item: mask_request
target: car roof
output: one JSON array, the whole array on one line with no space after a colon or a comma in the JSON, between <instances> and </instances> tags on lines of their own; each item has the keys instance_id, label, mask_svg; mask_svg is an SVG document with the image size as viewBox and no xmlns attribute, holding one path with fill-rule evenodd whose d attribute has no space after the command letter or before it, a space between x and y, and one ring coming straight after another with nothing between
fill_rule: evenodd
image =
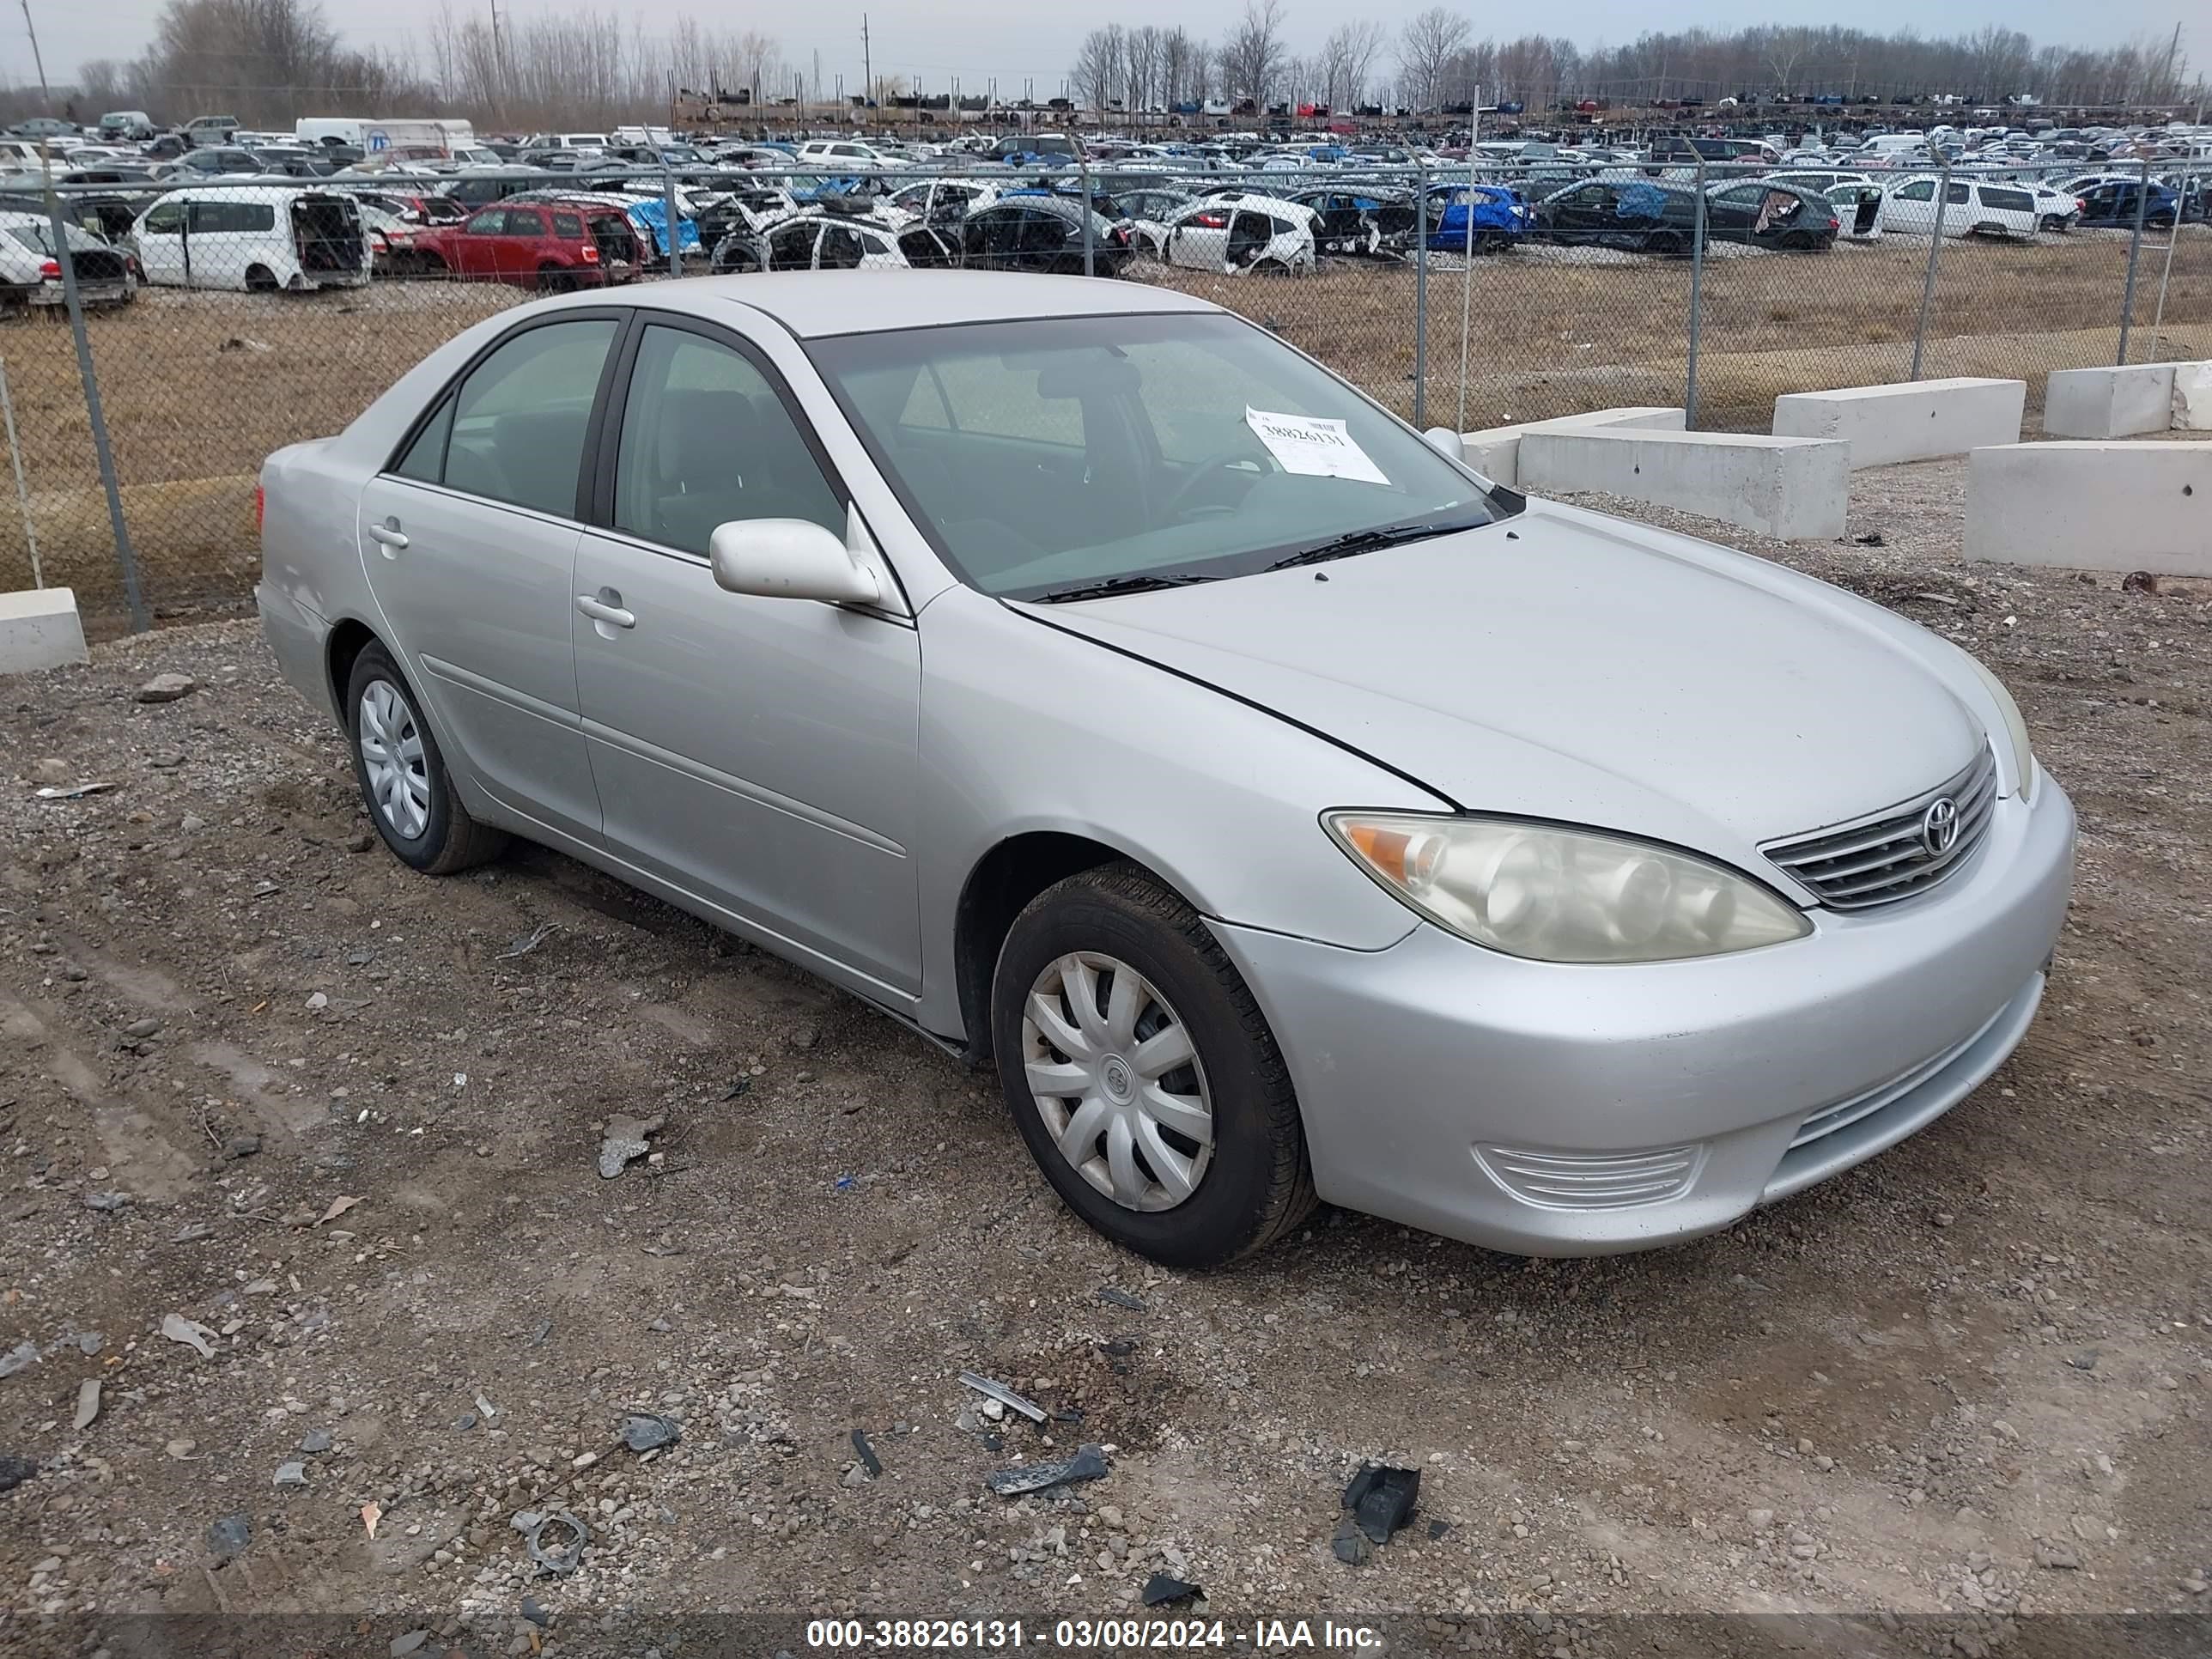
<instances>
[{"instance_id":1,"label":"car roof","mask_svg":"<svg viewBox=\"0 0 2212 1659\"><path fill-rule=\"evenodd\" d=\"M748 307L774 318L796 337L809 338L993 321L1101 315L1217 313L1221 307L1173 290L1115 280L1028 273L957 270L866 270L758 273L656 284L633 295L633 301L713 319L732 304Z\"/></svg>"}]
</instances>

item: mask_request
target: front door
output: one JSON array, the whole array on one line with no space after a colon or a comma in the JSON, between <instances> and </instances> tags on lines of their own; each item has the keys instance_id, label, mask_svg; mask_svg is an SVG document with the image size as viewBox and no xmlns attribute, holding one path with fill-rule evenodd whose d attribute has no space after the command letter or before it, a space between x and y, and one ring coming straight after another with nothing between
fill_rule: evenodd
<instances>
[{"instance_id":1,"label":"front door","mask_svg":"<svg viewBox=\"0 0 2212 1659\"><path fill-rule=\"evenodd\" d=\"M572 586L577 689L610 853L735 916L860 994L896 1004L920 990L918 890L912 854L918 757L920 644L910 620L816 602L732 594L715 584L706 556L714 528L733 520L796 517L844 533L848 508L778 375L734 335L672 320L640 326L629 348L611 469L603 462L595 527L583 534Z\"/></svg>"},{"instance_id":2,"label":"front door","mask_svg":"<svg viewBox=\"0 0 2212 1659\"><path fill-rule=\"evenodd\" d=\"M553 320L522 325L477 362L362 496L357 528L364 573L416 691L428 704L442 743L462 759L468 775L512 811L592 844L599 839L599 806L580 729L571 629L580 468L591 421L621 322L617 313L556 313Z\"/></svg>"}]
</instances>

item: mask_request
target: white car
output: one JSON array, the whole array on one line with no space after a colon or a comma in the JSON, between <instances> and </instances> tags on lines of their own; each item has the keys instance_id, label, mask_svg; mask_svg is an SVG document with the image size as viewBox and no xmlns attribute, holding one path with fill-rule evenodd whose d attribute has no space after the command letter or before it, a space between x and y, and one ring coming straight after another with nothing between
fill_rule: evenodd
<instances>
[{"instance_id":1,"label":"white car","mask_svg":"<svg viewBox=\"0 0 2212 1659\"><path fill-rule=\"evenodd\" d=\"M903 215L896 222L811 209L772 224L763 235L750 237L734 233L714 250L714 264L716 273L872 269L945 269L959 264L957 238Z\"/></svg>"},{"instance_id":2,"label":"white car","mask_svg":"<svg viewBox=\"0 0 2212 1659\"><path fill-rule=\"evenodd\" d=\"M41 213L0 211L0 311L60 306L64 301L61 267L56 256L50 219ZM125 253L76 224L65 223L81 301L87 307L127 303L134 297L137 285Z\"/></svg>"},{"instance_id":3,"label":"white car","mask_svg":"<svg viewBox=\"0 0 2212 1659\"><path fill-rule=\"evenodd\" d=\"M981 179L939 178L919 181L891 192L884 200L894 208L934 223L957 224L969 211L992 204L1004 192L1001 185Z\"/></svg>"},{"instance_id":4,"label":"white car","mask_svg":"<svg viewBox=\"0 0 2212 1659\"><path fill-rule=\"evenodd\" d=\"M2039 180L2020 180L2020 187L2029 191L2035 200L2038 227L2040 230L2062 234L2070 231L2079 221L2083 212L2083 204L2073 192Z\"/></svg>"},{"instance_id":5,"label":"white car","mask_svg":"<svg viewBox=\"0 0 2212 1659\"><path fill-rule=\"evenodd\" d=\"M267 292L365 285L370 280L374 250L354 199L344 192L275 186L219 185L173 190L146 208L135 222L131 236L147 283L161 286Z\"/></svg>"},{"instance_id":6,"label":"white car","mask_svg":"<svg viewBox=\"0 0 2212 1659\"><path fill-rule=\"evenodd\" d=\"M812 140L801 145L796 161L802 167L830 168L840 173L903 168L907 164L867 143L854 140Z\"/></svg>"},{"instance_id":7,"label":"white car","mask_svg":"<svg viewBox=\"0 0 2212 1659\"><path fill-rule=\"evenodd\" d=\"M2014 183L1923 175L1896 180L1887 187L1880 214L1880 227L1885 233L1927 235L1937 226L1936 196L1942 190L1941 234L1948 237L1976 234L2033 238L2039 228L2037 198L2025 186Z\"/></svg>"},{"instance_id":8,"label":"white car","mask_svg":"<svg viewBox=\"0 0 2212 1659\"><path fill-rule=\"evenodd\" d=\"M1224 192L1192 203L1160 221L1139 221L1134 228L1141 246L1167 264L1193 269L1227 271L1298 272L1315 270L1316 215L1308 207L1278 198L1248 192Z\"/></svg>"}]
</instances>

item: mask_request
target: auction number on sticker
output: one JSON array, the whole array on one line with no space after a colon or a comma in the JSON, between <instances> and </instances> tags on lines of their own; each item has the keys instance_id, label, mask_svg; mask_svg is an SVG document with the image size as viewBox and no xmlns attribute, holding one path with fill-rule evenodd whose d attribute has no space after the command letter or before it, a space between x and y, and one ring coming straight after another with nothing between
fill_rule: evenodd
<instances>
[{"instance_id":1,"label":"auction number on sticker","mask_svg":"<svg viewBox=\"0 0 2212 1659\"><path fill-rule=\"evenodd\" d=\"M805 1638L810 1647L877 1650L969 1650L1022 1647L1025 1642L1024 1626L1018 1620L919 1619L863 1621L859 1620L809 1621Z\"/></svg>"}]
</instances>

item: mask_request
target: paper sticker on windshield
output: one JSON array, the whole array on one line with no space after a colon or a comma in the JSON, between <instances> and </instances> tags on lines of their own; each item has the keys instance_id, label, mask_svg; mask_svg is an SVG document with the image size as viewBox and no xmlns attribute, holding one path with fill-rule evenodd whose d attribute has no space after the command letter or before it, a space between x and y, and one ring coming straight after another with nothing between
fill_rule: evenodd
<instances>
[{"instance_id":1,"label":"paper sticker on windshield","mask_svg":"<svg viewBox=\"0 0 2212 1659\"><path fill-rule=\"evenodd\" d=\"M1256 410L1248 405L1245 422L1285 472L1305 476L1338 477L1382 485L1389 482L1364 451L1348 434L1346 421Z\"/></svg>"}]
</instances>

